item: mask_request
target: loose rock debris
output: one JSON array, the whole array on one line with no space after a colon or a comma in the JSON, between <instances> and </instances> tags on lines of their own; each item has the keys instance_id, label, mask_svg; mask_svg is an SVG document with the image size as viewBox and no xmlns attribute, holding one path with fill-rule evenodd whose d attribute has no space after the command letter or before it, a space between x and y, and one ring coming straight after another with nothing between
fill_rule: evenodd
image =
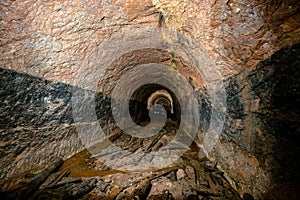
<instances>
[{"instance_id":1,"label":"loose rock debris","mask_svg":"<svg viewBox=\"0 0 300 200\"><path fill-rule=\"evenodd\" d=\"M214 199L241 199L237 192L232 188L224 177L222 172L217 169L215 163L213 163L206 158L199 159L198 154L198 147L193 143L188 151L183 154L173 166L153 171L131 172L113 170L101 163L96 159L91 156L87 150L82 151L66 161L57 158L47 167L25 182L1 192L1 199L82 199L86 200L107 199L114 199L118 200L125 199L145 199L149 200L160 199L168 200L177 199L197 199L201 200Z\"/></svg>"}]
</instances>

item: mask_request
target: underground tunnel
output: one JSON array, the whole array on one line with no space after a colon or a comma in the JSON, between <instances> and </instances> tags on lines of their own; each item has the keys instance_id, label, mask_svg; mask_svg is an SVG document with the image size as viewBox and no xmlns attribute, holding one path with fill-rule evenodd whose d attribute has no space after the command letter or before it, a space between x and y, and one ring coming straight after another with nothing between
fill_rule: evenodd
<instances>
[{"instance_id":1,"label":"underground tunnel","mask_svg":"<svg viewBox=\"0 0 300 200\"><path fill-rule=\"evenodd\" d=\"M257 0L227 1L173 0L99 0L52 1L32 0L0 0L0 176L0 199L197 199L201 200L216 199L300 199L300 172L299 101L300 89L300 3L296 0L271 0L263 2Z\"/></svg>"}]
</instances>

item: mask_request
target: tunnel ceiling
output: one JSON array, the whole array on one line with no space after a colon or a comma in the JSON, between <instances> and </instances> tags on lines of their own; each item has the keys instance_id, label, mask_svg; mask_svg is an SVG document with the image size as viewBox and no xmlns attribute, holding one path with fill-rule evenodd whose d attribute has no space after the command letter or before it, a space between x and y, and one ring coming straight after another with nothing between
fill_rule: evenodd
<instances>
[{"instance_id":1,"label":"tunnel ceiling","mask_svg":"<svg viewBox=\"0 0 300 200\"><path fill-rule=\"evenodd\" d=\"M170 1L166 0L156 1L120 1L116 0L106 1L53 1L49 2L41 1L1 1L1 58L3 67L16 70L47 79L58 80L71 84L81 64L82 60L86 60L95 47L103 41L118 32L125 31L123 37L126 37L126 30L139 27L151 27L164 26L195 38L208 53L224 77L254 66L261 60L270 56L272 52L299 41L299 25L294 21L299 21L299 5L297 1L289 0L277 2L273 1L263 3L254 0L236 1L218 1L214 2L198 1Z\"/></svg>"},{"instance_id":2,"label":"tunnel ceiling","mask_svg":"<svg viewBox=\"0 0 300 200\"><path fill-rule=\"evenodd\" d=\"M99 78L97 90L103 92L109 96L117 83L122 77L122 75L129 71L133 68L140 65L151 63L155 63L164 65L165 67L169 67L177 71L188 80L195 90L203 89L205 85L205 82L198 68L187 61L180 57L173 51L170 49L168 50L162 49L165 48L160 45L165 43L161 40L157 49L144 49L134 50L128 53L125 53L111 63L105 70L103 77ZM162 74L162 76L170 76L167 74ZM137 76L141 76L144 74L137 74Z\"/></svg>"}]
</instances>

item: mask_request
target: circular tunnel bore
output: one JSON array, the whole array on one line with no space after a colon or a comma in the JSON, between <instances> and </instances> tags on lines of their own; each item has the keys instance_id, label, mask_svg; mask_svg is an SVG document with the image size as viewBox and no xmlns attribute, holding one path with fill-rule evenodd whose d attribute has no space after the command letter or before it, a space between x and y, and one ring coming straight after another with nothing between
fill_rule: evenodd
<instances>
[{"instance_id":1,"label":"circular tunnel bore","mask_svg":"<svg viewBox=\"0 0 300 200\"><path fill-rule=\"evenodd\" d=\"M133 94L130 99L129 104L130 115L133 121L137 124L143 126L147 126L150 122L150 115L154 116L154 119L159 120L163 119L162 115L166 115L166 122L172 122L179 128L181 114L180 105L178 100L172 91L161 85L157 84L147 84L138 88ZM165 126L169 125L166 123Z\"/></svg>"}]
</instances>

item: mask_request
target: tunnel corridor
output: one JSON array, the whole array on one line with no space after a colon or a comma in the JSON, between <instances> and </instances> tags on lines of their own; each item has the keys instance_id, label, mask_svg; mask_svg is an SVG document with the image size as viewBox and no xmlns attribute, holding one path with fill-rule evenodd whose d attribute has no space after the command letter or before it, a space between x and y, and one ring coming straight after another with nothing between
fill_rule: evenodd
<instances>
[{"instance_id":1,"label":"tunnel corridor","mask_svg":"<svg viewBox=\"0 0 300 200\"><path fill-rule=\"evenodd\" d=\"M297 0L270 1L244 0L240 1L156 0L135 1L129 0L54 1L26 0L22 1L0 0L0 199L81 199L85 200L108 199L177 199L213 200L220 199L300 199L300 181L300 125L299 101L300 91L300 25L300 5Z\"/></svg>"},{"instance_id":2,"label":"tunnel corridor","mask_svg":"<svg viewBox=\"0 0 300 200\"><path fill-rule=\"evenodd\" d=\"M153 116L153 120L160 121L165 121L164 117L180 124L180 105L178 100L174 94L162 85L156 84L148 84L144 85L136 90L131 97L129 103L130 115L134 122L139 125L146 124L150 122L151 115ZM163 106L161 107L157 105Z\"/></svg>"}]
</instances>

